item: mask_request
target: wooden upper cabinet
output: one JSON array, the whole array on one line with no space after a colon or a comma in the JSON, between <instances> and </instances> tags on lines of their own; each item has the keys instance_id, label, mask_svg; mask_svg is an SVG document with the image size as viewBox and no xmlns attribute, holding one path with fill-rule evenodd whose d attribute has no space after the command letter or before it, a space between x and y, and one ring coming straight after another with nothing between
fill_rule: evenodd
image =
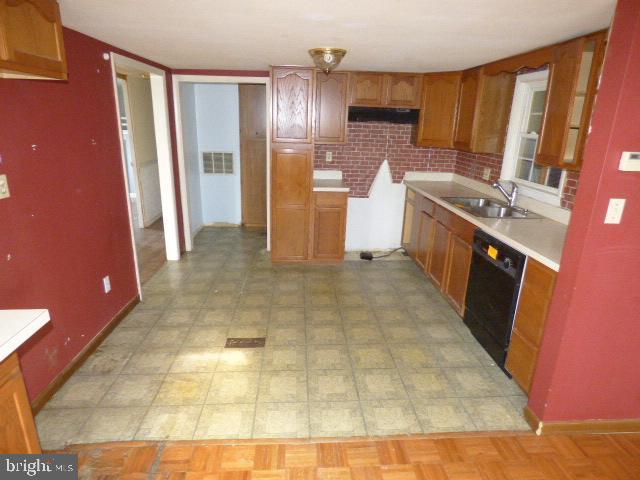
<instances>
[{"instance_id":1,"label":"wooden upper cabinet","mask_svg":"<svg viewBox=\"0 0 640 480\"><path fill-rule=\"evenodd\" d=\"M351 72L350 99L350 106L359 106L382 107L384 102L385 86L384 74L372 72Z\"/></svg>"},{"instance_id":2,"label":"wooden upper cabinet","mask_svg":"<svg viewBox=\"0 0 640 480\"><path fill-rule=\"evenodd\" d=\"M7 78L32 78L55 79L63 80L67 78L67 66L58 3L54 0L0 0L0 77Z\"/></svg>"},{"instance_id":3,"label":"wooden upper cabinet","mask_svg":"<svg viewBox=\"0 0 640 480\"><path fill-rule=\"evenodd\" d=\"M314 70L310 68L273 67L272 72L272 138L273 142L294 143L312 143L312 121L314 82Z\"/></svg>"},{"instance_id":4,"label":"wooden upper cabinet","mask_svg":"<svg viewBox=\"0 0 640 480\"><path fill-rule=\"evenodd\" d=\"M516 73L501 73L496 75L483 75L475 116L475 126L472 147L473 152L483 153L503 154L505 145L516 79Z\"/></svg>"},{"instance_id":5,"label":"wooden upper cabinet","mask_svg":"<svg viewBox=\"0 0 640 480\"><path fill-rule=\"evenodd\" d=\"M422 74L399 73L385 74L385 80L386 88L384 104L389 107L410 108L419 108L420 104L421 89L422 83Z\"/></svg>"},{"instance_id":6,"label":"wooden upper cabinet","mask_svg":"<svg viewBox=\"0 0 640 480\"><path fill-rule=\"evenodd\" d=\"M428 147L453 148L455 123L461 77L461 72L452 72L449 73L425 74L423 78L421 107L417 136L417 145Z\"/></svg>"},{"instance_id":7,"label":"wooden upper cabinet","mask_svg":"<svg viewBox=\"0 0 640 480\"><path fill-rule=\"evenodd\" d=\"M481 68L471 69L462 73L460 88L454 140L454 146L459 149L464 150L471 151L474 131L474 120L479 89L481 78Z\"/></svg>"},{"instance_id":8,"label":"wooden upper cabinet","mask_svg":"<svg viewBox=\"0 0 640 480\"><path fill-rule=\"evenodd\" d=\"M351 72L350 106L376 107L405 108L419 108L422 82L422 75L411 73Z\"/></svg>"},{"instance_id":9,"label":"wooden upper cabinet","mask_svg":"<svg viewBox=\"0 0 640 480\"><path fill-rule=\"evenodd\" d=\"M604 55L605 43L605 32L597 33L555 46L553 50L552 60L549 67L550 71L542 130L538 143L536 162L542 165L576 170L580 169L582 162L582 155L587 134L594 100L597 92L598 80Z\"/></svg>"},{"instance_id":10,"label":"wooden upper cabinet","mask_svg":"<svg viewBox=\"0 0 640 480\"><path fill-rule=\"evenodd\" d=\"M334 72L327 75L319 71L315 71L315 85L316 89L315 102L314 140L316 144L346 143L346 129L348 113L349 72Z\"/></svg>"}]
</instances>

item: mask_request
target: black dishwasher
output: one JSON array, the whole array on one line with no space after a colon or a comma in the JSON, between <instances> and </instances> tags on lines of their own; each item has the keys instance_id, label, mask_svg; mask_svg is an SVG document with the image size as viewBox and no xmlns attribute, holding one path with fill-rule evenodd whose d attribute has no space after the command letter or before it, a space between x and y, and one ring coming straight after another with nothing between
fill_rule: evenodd
<instances>
[{"instance_id":1,"label":"black dishwasher","mask_svg":"<svg viewBox=\"0 0 640 480\"><path fill-rule=\"evenodd\" d=\"M466 298L464 322L477 340L509 377L511 376L504 368L506 356L510 340L513 322L517 304L522 276L526 261L526 256L492 237L481 230L477 230L474 236L472 260Z\"/></svg>"}]
</instances>

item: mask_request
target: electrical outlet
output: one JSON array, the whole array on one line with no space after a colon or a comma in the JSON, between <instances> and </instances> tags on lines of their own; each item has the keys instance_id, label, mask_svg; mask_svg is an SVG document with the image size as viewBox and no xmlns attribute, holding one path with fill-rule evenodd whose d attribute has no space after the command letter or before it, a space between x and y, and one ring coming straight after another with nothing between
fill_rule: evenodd
<instances>
[{"instance_id":1,"label":"electrical outlet","mask_svg":"<svg viewBox=\"0 0 640 480\"><path fill-rule=\"evenodd\" d=\"M490 178L491 172L491 168L489 167L484 167L482 177L485 180L489 180Z\"/></svg>"},{"instance_id":2,"label":"electrical outlet","mask_svg":"<svg viewBox=\"0 0 640 480\"><path fill-rule=\"evenodd\" d=\"M7 177L5 174L1 174L3 175L0 175L0 199L9 198L10 194Z\"/></svg>"},{"instance_id":3,"label":"electrical outlet","mask_svg":"<svg viewBox=\"0 0 640 480\"><path fill-rule=\"evenodd\" d=\"M106 294L110 292L111 290L111 284L109 275L102 278L103 283L104 293Z\"/></svg>"},{"instance_id":4,"label":"electrical outlet","mask_svg":"<svg viewBox=\"0 0 640 480\"><path fill-rule=\"evenodd\" d=\"M332 153L331 151L327 151L325 155L325 159L326 163L331 163L332 161Z\"/></svg>"},{"instance_id":5,"label":"electrical outlet","mask_svg":"<svg viewBox=\"0 0 640 480\"><path fill-rule=\"evenodd\" d=\"M625 207L626 199L621 199L611 198L609 203L604 222L606 224L619 224Z\"/></svg>"}]
</instances>

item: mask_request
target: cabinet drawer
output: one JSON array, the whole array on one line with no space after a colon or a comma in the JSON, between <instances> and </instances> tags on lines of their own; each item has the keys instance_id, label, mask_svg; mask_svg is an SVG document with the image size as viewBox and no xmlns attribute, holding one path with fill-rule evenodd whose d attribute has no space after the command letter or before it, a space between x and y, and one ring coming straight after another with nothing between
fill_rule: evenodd
<instances>
[{"instance_id":1,"label":"cabinet drawer","mask_svg":"<svg viewBox=\"0 0 640 480\"><path fill-rule=\"evenodd\" d=\"M474 225L455 214L444 208L436 205L435 212L435 218L442 224L452 233L470 245L473 240L473 236L476 228Z\"/></svg>"},{"instance_id":2,"label":"cabinet drawer","mask_svg":"<svg viewBox=\"0 0 640 480\"><path fill-rule=\"evenodd\" d=\"M436 205L434 202L426 198L421 196L420 198L419 205L419 209L432 217L434 216Z\"/></svg>"},{"instance_id":3,"label":"cabinet drawer","mask_svg":"<svg viewBox=\"0 0 640 480\"><path fill-rule=\"evenodd\" d=\"M406 194L406 198L408 201L415 202L416 194L415 190L407 189Z\"/></svg>"},{"instance_id":4,"label":"cabinet drawer","mask_svg":"<svg viewBox=\"0 0 640 480\"><path fill-rule=\"evenodd\" d=\"M529 257L525 277L525 285L541 297L550 299L552 296L555 284L556 272L536 261L530 258Z\"/></svg>"},{"instance_id":5,"label":"cabinet drawer","mask_svg":"<svg viewBox=\"0 0 640 480\"><path fill-rule=\"evenodd\" d=\"M321 207L346 207L348 193L344 192L314 192L315 200L315 205Z\"/></svg>"}]
</instances>

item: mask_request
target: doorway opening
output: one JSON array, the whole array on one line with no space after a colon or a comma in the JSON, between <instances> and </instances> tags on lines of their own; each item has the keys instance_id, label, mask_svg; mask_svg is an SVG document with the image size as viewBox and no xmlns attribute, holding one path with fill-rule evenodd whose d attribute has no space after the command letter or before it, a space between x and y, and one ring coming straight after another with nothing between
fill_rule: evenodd
<instances>
[{"instance_id":1,"label":"doorway opening","mask_svg":"<svg viewBox=\"0 0 640 480\"><path fill-rule=\"evenodd\" d=\"M215 77L174 76L174 93L177 125L177 132L186 250L191 251L194 237L205 227L241 227L267 233L269 221L268 181L269 177L268 98L268 78L240 78L222 77L222 81ZM268 247L268 237L263 247Z\"/></svg>"},{"instance_id":2,"label":"doorway opening","mask_svg":"<svg viewBox=\"0 0 640 480\"><path fill-rule=\"evenodd\" d=\"M172 160L165 72L159 69L117 54L111 54L113 78L121 140L121 150L125 183L130 215L131 233L138 288L142 295L141 286L168 260L179 260L180 255Z\"/></svg>"}]
</instances>

